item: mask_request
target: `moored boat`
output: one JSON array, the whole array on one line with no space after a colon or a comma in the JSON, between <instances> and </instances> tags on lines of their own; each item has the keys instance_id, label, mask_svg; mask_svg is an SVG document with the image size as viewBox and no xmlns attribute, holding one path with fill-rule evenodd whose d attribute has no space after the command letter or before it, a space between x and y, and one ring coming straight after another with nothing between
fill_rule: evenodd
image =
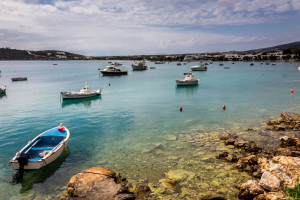
<instances>
[{"instance_id":1,"label":"moored boat","mask_svg":"<svg viewBox=\"0 0 300 200\"><path fill-rule=\"evenodd\" d=\"M155 64L164 64L166 62L162 61L155 61Z\"/></svg>"},{"instance_id":2,"label":"moored boat","mask_svg":"<svg viewBox=\"0 0 300 200\"><path fill-rule=\"evenodd\" d=\"M185 73L183 74L187 76L183 79L176 79L176 85L178 86L182 86L197 85L199 80L199 79L194 78L194 75L191 73Z\"/></svg>"},{"instance_id":3,"label":"moored boat","mask_svg":"<svg viewBox=\"0 0 300 200\"><path fill-rule=\"evenodd\" d=\"M97 69L104 75L127 75L128 71L127 70L123 70L115 68L114 66L108 66L104 69Z\"/></svg>"},{"instance_id":4,"label":"moored boat","mask_svg":"<svg viewBox=\"0 0 300 200\"><path fill-rule=\"evenodd\" d=\"M219 66L223 66L224 65L221 61L219 64Z\"/></svg>"},{"instance_id":5,"label":"moored boat","mask_svg":"<svg viewBox=\"0 0 300 200\"><path fill-rule=\"evenodd\" d=\"M10 79L13 81L23 81L27 80L27 77L14 77Z\"/></svg>"},{"instance_id":6,"label":"moored boat","mask_svg":"<svg viewBox=\"0 0 300 200\"><path fill-rule=\"evenodd\" d=\"M190 67L192 71L207 71L207 67L201 63L198 64Z\"/></svg>"},{"instance_id":7,"label":"moored boat","mask_svg":"<svg viewBox=\"0 0 300 200\"><path fill-rule=\"evenodd\" d=\"M182 65L181 62L177 62L177 65Z\"/></svg>"},{"instance_id":8,"label":"moored boat","mask_svg":"<svg viewBox=\"0 0 300 200\"><path fill-rule=\"evenodd\" d=\"M63 99L78 99L87 98L95 96L101 95L101 89L95 90L96 91L91 91L89 86L85 85L80 91L74 91L68 92L70 91L65 92L61 92L61 95Z\"/></svg>"},{"instance_id":9,"label":"moored boat","mask_svg":"<svg viewBox=\"0 0 300 200\"><path fill-rule=\"evenodd\" d=\"M67 145L70 135L69 130L61 124L59 126L53 128L42 133L37 136L26 145L19 151L16 154L9 162L13 169L19 170L17 178L22 178L24 170L28 170L39 169L49 164L58 158L63 151L67 149Z\"/></svg>"},{"instance_id":10,"label":"moored boat","mask_svg":"<svg viewBox=\"0 0 300 200\"><path fill-rule=\"evenodd\" d=\"M298 69L300 72L300 66L299 64Z\"/></svg>"},{"instance_id":11,"label":"moored boat","mask_svg":"<svg viewBox=\"0 0 300 200\"><path fill-rule=\"evenodd\" d=\"M115 62L110 65L117 66L123 66L123 64L118 62Z\"/></svg>"},{"instance_id":12,"label":"moored boat","mask_svg":"<svg viewBox=\"0 0 300 200\"><path fill-rule=\"evenodd\" d=\"M0 86L0 94L3 93L7 92L6 91L6 86Z\"/></svg>"},{"instance_id":13,"label":"moored boat","mask_svg":"<svg viewBox=\"0 0 300 200\"><path fill-rule=\"evenodd\" d=\"M132 63L132 69L135 70L145 70L149 67L147 66L145 61L136 61Z\"/></svg>"}]
</instances>

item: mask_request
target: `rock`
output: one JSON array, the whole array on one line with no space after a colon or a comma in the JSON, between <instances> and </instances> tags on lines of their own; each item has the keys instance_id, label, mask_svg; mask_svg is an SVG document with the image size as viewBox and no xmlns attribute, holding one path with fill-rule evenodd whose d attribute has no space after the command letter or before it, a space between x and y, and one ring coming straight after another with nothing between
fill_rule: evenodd
<instances>
[{"instance_id":1,"label":"rock","mask_svg":"<svg viewBox=\"0 0 300 200\"><path fill-rule=\"evenodd\" d=\"M237 168L242 169L246 168L249 165L253 165L257 164L258 160L257 156L253 155L250 156L241 158L240 157L236 165Z\"/></svg>"},{"instance_id":2,"label":"rock","mask_svg":"<svg viewBox=\"0 0 300 200\"><path fill-rule=\"evenodd\" d=\"M220 139L221 140L236 139L238 136L234 134L233 134L229 134L226 136L221 136Z\"/></svg>"},{"instance_id":3,"label":"rock","mask_svg":"<svg viewBox=\"0 0 300 200\"><path fill-rule=\"evenodd\" d=\"M260 186L269 191L278 191L280 188L280 182L281 182L279 178L275 176L268 171L265 171L262 175L260 182L259 181Z\"/></svg>"},{"instance_id":4,"label":"rock","mask_svg":"<svg viewBox=\"0 0 300 200\"><path fill-rule=\"evenodd\" d=\"M228 139L224 141L225 145L234 145L234 144L236 140L237 139L231 138Z\"/></svg>"},{"instance_id":5,"label":"rock","mask_svg":"<svg viewBox=\"0 0 300 200\"><path fill-rule=\"evenodd\" d=\"M166 140L171 141L176 141L177 140L177 136L173 135L168 135L166 139Z\"/></svg>"},{"instance_id":6,"label":"rock","mask_svg":"<svg viewBox=\"0 0 300 200\"><path fill-rule=\"evenodd\" d=\"M135 195L138 198L143 199L147 198L150 192L150 187L147 185L138 185L138 186L131 189L130 191L132 191Z\"/></svg>"},{"instance_id":7,"label":"rock","mask_svg":"<svg viewBox=\"0 0 300 200\"><path fill-rule=\"evenodd\" d=\"M178 189L177 182L176 180L168 179L163 179L159 180L159 181L164 188L169 189L173 191L177 191Z\"/></svg>"},{"instance_id":8,"label":"rock","mask_svg":"<svg viewBox=\"0 0 300 200\"><path fill-rule=\"evenodd\" d=\"M234 146L238 147L242 147L245 146L246 142L247 141L242 140L244 139L239 138L235 140L237 141L234 142Z\"/></svg>"},{"instance_id":9,"label":"rock","mask_svg":"<svg viewBox=\"0 0 300 200\"><path fill-rule=\"evenodd\" d=\"M263 188L262 188L256 180L248 180L247 182L242 184L240 188L240 190L238 196L241 199L252 199L260 194L263 194L264 192Z\"/></svg>"},{"instance_id":10,"label":"rock","mask_svg":"<svg viewBox=\"0 0 300 200\"><path fill-rule=\"evenodd\" d=\"M268 125L275 125L276 123L276 122L268 120L266 123Z\"/></svg>"},{"instance_id":11,"label":"rock","mask_svg":"<svg viewBox=\"0 0 300 200\"><path fill-rule=\"evenodd\" d=\"M69 199L102 199L113 200L117 199L119 200L130 199L134 199L134 195L132 193L128 192L128 188L121 184L116 183L118 178L116 173L112 170L108 168L99 167L95 167L83 171L78 173L71 178L67 186L67 190L69 195Z\"/></svg>"},{"instance_id":12,"label":"rock","mask_svg":"<svg viewBox=\"0 0 300 200\"><path fill-rule=\"evenodd\" d=\"M252 131L254 129L250 127L245 129L247 131Z\"/></svg>"},{"instance_id":13,"label":"rock","mask_svg":"<svg viewBox=\"0 0 300 200\"><path fill-rule=\"evenodd\" d=\"M167 172L166 176L170 179L178 181L187 180L189 180L195 177L195 173L194 172L186 171L182 169L177 169L179 170L171 170L168 172Z\"/></svg>"},{"instance_id":14,"label":"rock","mask_svg":"<svg viewBox=\"0 0 300 200\"><path fill-rule=\"evenodd\" d=\"M228 152L224 152L216 156L217 160L218 159L226 158L229 154Z\"/></svg>"},{"instance_id":15,"label":"rock","mask_svg":"<svg viewBox=\"0 0 300 200\"><path fill-rule=\"evenodd\" d=\"M296 146L297 142L296 138L291 138L287 136L283 136L285 137L281 137L280 139L282 142L281 146L283 147Z\"/></svg>"},{"instance_id":16,"label":"rock","mask_svg":"<svg viewBox=\"0 0 300 200\"><path fill-rule=\"evenodd\" d=\"M247 142L244 147L246 152L254 153L258 153L262 151L262 148L258 147L255 143L251 142Z\"/></svg>"},{"instance_id":17,"label":"rock","mask_svg":"<svg viewBox=\"0 0 300 200\"><path fill-rule=\"evenodd\" d=\"M274 128L274 130L279 131L285 131L286 130L285 126L279 125L275 125Z\"/></svg>"},{"instance_id":18,"label":"rock","mask_svg":"<svg viewBox=\"0 0 300 200\"><path fill-rule=\"evenodd\" d=\"M238 160L236 155L234 154L229 154L225 159L230 162L236 162Z\"/></svg>"},{"instance_id":19,"label":"rock","mask_svg":"<svg viewBox=\"0 0 300 200\"><path fill-rule=\"evenodd\" d=\"M227 145L226 148L230 149L234 149L236 147L233 145Z\"/></svg>"},{"instance_id":20,"label":"rock","mask_svg":"<svg viewBox=\"0 0 300 200\"><path fill-rule=\"evenodd\" d=\"M266 198L264 194L259 194L259 195L253 198L253 200L266 200Z\"/></svg>"},{"instance_id":21,"label":"rock","mask_svg":"<svg viewBox=\"0 0 300 200\"><path fill-rule=\"evenodd\" d=\"M226 200L226 198L222 197L205 197L201 198L201 200Z\"/></svg>"}]
</instances>

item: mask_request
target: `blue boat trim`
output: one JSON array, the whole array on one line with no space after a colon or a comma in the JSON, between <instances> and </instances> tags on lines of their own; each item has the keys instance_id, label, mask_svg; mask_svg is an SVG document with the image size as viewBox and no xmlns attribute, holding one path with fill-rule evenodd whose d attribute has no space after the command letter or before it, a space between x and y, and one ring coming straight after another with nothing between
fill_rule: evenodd
<instances>
[{"instance_id":1,"label":"blue boat trim","mask_svg":"<svg viewBox=\"0 0 300 200\"><path fill-rule=\"evenodd\" d=\"M29 158L28 161L38 161L42 159L42 157L36 157L32 158Z\"/></svg>"},{"instance_id":2,"label":"blue boat trim","mask_svg":"<svg viewBox=\"0 0 300 200\"><path fill-rule=\"evenodd\" d=\"M58 128L53 128L55 129L52 129L48 131L41 135L44 136L54 135L57 136L62 136L66 137L67 135L67 131L65 130L62 132L58 131Z\"/></svg>"},{"instance_id":3,"label":"blue boat trim","mask_svg":"<svg viewBox=\"0 0 300 200\"><path fill-rule=\"evenodd\" d=\"M55 148L53 147L32 147L31 150L41 151L44 150L51 150Z\"/></svg>"}]
</instances>

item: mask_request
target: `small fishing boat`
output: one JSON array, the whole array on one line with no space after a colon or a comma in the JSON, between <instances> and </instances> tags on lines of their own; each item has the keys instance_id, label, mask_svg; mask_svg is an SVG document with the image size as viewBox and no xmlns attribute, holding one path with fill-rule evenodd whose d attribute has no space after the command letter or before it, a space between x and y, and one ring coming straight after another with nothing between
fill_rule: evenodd
<instances>
[{"instance_id":1,"label":"small fishing boat","mask_svg":"<svg viewBox=\"0 0 300 200\"><path fill-rule=\"evenodd\" d=\"M201 63L198 64L190 67L192 71L207 71L207 67Z\"/></svg>"},{"instance_id":2,"label":"small fishing boat","mask_svg":"<svg viewBox=\"0 0 300 200\"><path fill-rule=\"evenodd\" d=\"M229 66L225 66L224 69L230 69L230 67Z\"/></svg>"},{"instance_id":3,"label":"small fishing boat","mask_svg":"<svg viewBox=\"0 0 300 200\"><path fill-rule=\"evenodd\" d=\"M123 64L118 62L115 62L110 65L117 66L123 66Z\"/></svg>"},{"instance_id":4,"label":"small fishing boat","mask_svg":"<svg viewBox=\"0 0 300 200\"><path fill-rule=\"evenodd\" d=\"M10 79L13 81L23 81L27 80L27 77L14 77Z\"/></svg>"},{"instance_id":5,"label":"small fishing boat","mask_svg":"<svg viewBox=\"0 0 300 200\"><path fill-rule=\"evenodd\" d=\"M166 62L162 61L155 61L155 64L164 64Z\"/></svg>"},{"instance_id":6,"label":"small fishing boat","mask_svg":"<svg viewBox=\"0 0 300 200\"><path fill-rule=\"evenodd\" d=\"M223 66L224 65L221 61L219 64L219 66Z\"/></svg>"},{"instance_id":7,"label":"small fishing boat","mask_svg":"<svg viewBox=\"0 0 300 200\"><path fill-rule=\"evenodd\" d=\"M254 64L255 63L250 63L250 66L253 66Z\"/></svg>"},{"instance_id":8,"label":"small fishing boat","mask_svg":"<svg viewBox=\"0 0 300 200\"><path fill-rule=\"evenodd\" d=\"M49 164L58 158L63 151L63 150L67 150L67 145L70 135L69 130L61 124L59 126L53 128L42 133L36 137L32 140L19 151L16 154L9 162L13 169L18 170L17 179L22 179L24 170L28 170L39 169Z\"/></svg>"},{"instance_id":9,"label":"small fishing boat","mask_svg":"<svg viewBox=\"0 0 300 200\"><path fill-rule=\"evenodd\" d=\"M149 67L147 66L145 61L134 61L136 62L132 63L132 69L135 70L145 70Z\"/></svg>"},{"instance_id":10,"label":"small fishing boat","mask_svg":"<svg viewBox=\"0 0 300 200\"><path fill-rule=\"evenodd\" d=\"M177 65L182 65L181 62L177 62Z\"/></svg>"},{"instance_id":11,"label":"small fishing boat","mask_svg":"<svg viewBox=\"0 0 300 200\"><path fill-rule=\"evenodd\" d=\"M187 76L183 79L176 79L176 85L178 86L182 86L197 85L199 80L200 79L195 79L193 74L191 73L185 73L183 74Z\"/></svg>"},{"instance_id":12,"label":"small fishing boat","mask_svg":"<svg viewBox=\"0 0 300 200\"><path fill-rule=\"evenodd\" d=\"M97 69L104 75L127 75L128 71L127 70L123 70L115 68L112 64L112 66L108 66L104 69Z\"/></svg>"},{"instance_id":13,"label":"small fishing boat","mask_svg":"<svg viewBox=\"0 0 300 200\"><path fill-rule=\"evenodd\" d=\"M276 63L272 63L272 65L276 65Z\"/></svg>"},{"instance_id":14,"label":"small fishing boat","mask_svg":"<svg viewBox=\"0 0 300 200\"><path fill-rule=\"evenodd\" d=\"M150 69L156 69L156 67L152 66L150 66Z\"/></svg>"},{"instance_id":15,"label":"small fishing boat","mask_svg":"<svg viewBox=\"0 0 300 200\"><path fill-rule=\"evenodd\" d=\"M91 91L89 86L85 85L80 91L74 91L68 92L70 91L65 92L61 92L61 95L63 99L78 99L87 98L95 96L101 95L101 89L95 90L96 91Z\"/></svg>"},{"instance_id":16,"label":"small fishing boat","mask_svg":"<svg viewBox=\"0 0 300 200\"><path fill-rule=\"evenodd\" d=\"M0 94L3 93L7 92L6 91L6 86L0 86Z\"/></svg>"}]
</instances>

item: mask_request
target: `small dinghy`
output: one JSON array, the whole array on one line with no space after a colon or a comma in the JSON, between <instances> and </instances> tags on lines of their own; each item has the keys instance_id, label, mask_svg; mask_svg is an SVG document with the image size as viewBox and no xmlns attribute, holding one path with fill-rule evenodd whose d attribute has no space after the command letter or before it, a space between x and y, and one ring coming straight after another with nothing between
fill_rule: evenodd
<instances>
[{"instance_id":1,"label":"small dinghy","mask_svg":"<svg viewBox=\"0 0 300 200\"><path fill-rule=\"evenodd\" d=\"M0 93L5 93L6 91L6 86L0 86Z\"/></svg>"},{"instance_id":2,"label":"small dinghy","mask_svg":"<svg viewBox=\"0 0 300 200\"><path fill-rule=\"evenodd\" d=\"M24 170L28 170L39 169L49 164L58 158L63 151L63 150L67 150L67 145L70 135L69 130L60 123L60 126L53 128L42 133L36 137L32 140L19 151L16 154L9 162L14 170L18 170L17 179L22 179Z\"/></svg>"}]
</instances>

